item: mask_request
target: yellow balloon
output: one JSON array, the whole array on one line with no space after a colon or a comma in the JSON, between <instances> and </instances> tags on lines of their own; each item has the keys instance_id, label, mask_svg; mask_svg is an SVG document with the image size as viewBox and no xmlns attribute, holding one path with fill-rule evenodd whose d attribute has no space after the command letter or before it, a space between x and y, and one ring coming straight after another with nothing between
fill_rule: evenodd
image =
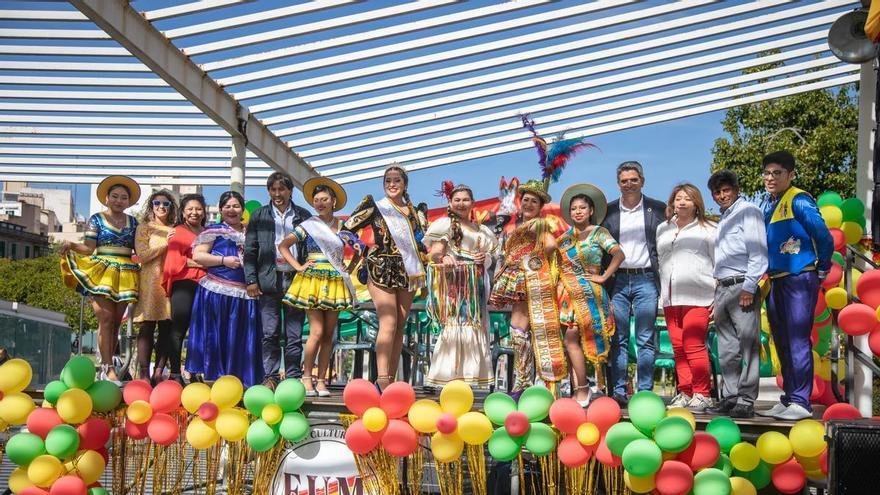
<instances>
[{"instance_id":1,"label":"yellow balloon","mask_svg":"<svg viewBox=\"0 0 880 495\"><path fill-rule=\"evenodd\" d=\"M440 406L443 412L450 413L457 417L469 411L473 404L474 397L470 386L463 381L459 380L455 380L446 384L441 391L440 396Z\"/></svg>"},{"instance_id":2,"label":"yellow balloon","mask_svg":"<svg viewBox=\"0 0 880 495\"><path fill-rule=\"evenodd\" d=\"M15 392L7 395L0 400L0 421L13 425L19 425L25 423L29 414L35 407L33 399L27 394L20 392Z\"/></svg>"},{"instance_id":3,"label":"yellow balloon","mask_svg":"<svg viewBox=\"0 0 880 495\"><path fill-rule=\"evenodd\" d=\"M249 222L251 214L247 211L246 210L242 212L242 223L246 224Z\"/></svg>"},{"instance_id":4,"label":"yellow balloon","mask_svg":"<svg viewBox=\"0 0 880 495\"><path fill-rule=\"evenodd\" d=\"M462 454L464 444L462 439L455 433L449 434L445 434L438 432L432 436L431 445L432 452L436 461L444 463L458 460Z\"/></svg>"},{"instance_id":5,"label":"yellow balloon","mask_svg":"<svg viewBox=\"0 0 880 495\"><path fill-rule=\"evenodd\" d=\"M18 358L13 358L0 365L0 391L5 395L21 392L30 384L32 377L32 370L30 364L25 360Z\"/></svg>"},{"instance_id":6,"label":"yellow balloon","mask_svg":"<svg viewBox=\"0 0 880 495\"><path fill-rule=\"evenodd\" d=\"M150 420L153 414L152 406L147 402L143 400L136 400L126 408L126 416L132 423L139 424L143 424Z\"/></svg>"},{"instance_id":7,"label":"yellow balloon","mask_svg":"<svg viewBox=\"0 0 880 495\"><path fill-rule=\"evenodd\" d=\"M467 412L458 418L457 433L465 443L472 445L481 445L487 442L491 436L493 432L491 421L483 413L477 412Z\"/></svg>"},{"instance_id":8,"label":"yellow balloon","mask_svg":"<svg viewBox=\"0 0 880 495\"><path fill-rule=\"evenodd\" d=\"M846 291L839 287L834 287L825 292L825 299L828 307L837 310L841 309L847 305L848 299Z\"/></svg>"},{"instance_id":9,"label":"yellow balloon","mask_svg":"<svg viewBox=\"0 0 880 495\"><path fill-rule=\"evenodd\" d=\"M210 395L211 401L215 403L219 409L222 409L235 406L241 401L243 393L243 386L241 382L237 377L230 375L223 375L212 385Z\"/></svg>"},{"instance_id":10,"label":"yellow balloon","mask_svg":"<svg viewBox=\"0 0 880 495\"><path fill-rule=\"evenodd\" d=\"M667 416L675 416L683 418L688 421L691 426L693 430L696 430L696 423L694 414L688 409L683 407L676 407L668 410L667 412Z\"/></svg>"},{"instance_id":11,"label":"yellow balloon","mask_svg":"<svg viewBox=\"0 0 880 495\"><path fill-rule=\"evenodd\" d=\"M181 396L181 402L185 409L191 414L195 414L200 406L211 399L211 388L203 383L197 382L187 385L183 390Z\"/></svg>"},{"instance_id":12,"label":"yellow balloon","mask_svg":"<svg viewBox=\"0 0 880 495\"><path fill-rule=\"evenodd\" d=\"M411 425L415 430L421 433L433 433L437 431L436 423L442 413L440 406L437 402L429 399L422 399L415 402L408 411L408 418Z\"/></svg>"},{"instance_id":13,"label":"yellow balloon","mask_svg":"<svg viewBox=\"0 0 880 495\"><path fill-rule=\"evenodd\" d=\"M99 480L103 474L106 466L103 456L94 450L89 450L82 452L73 462L74 469L72 472L78 476L88 485L93 483Z\"/></svg>"},{"instance_id":14,"label":"yellow balloon","mask_svg":"<svg viewBox=\"0 0 880 495\"><path fill-rule=\"evenodd\" d=\"M829 382L831 379L831 373L832 367L830 359L820 358L818 362L814 362L814 373L824 380Z\"/></svg>"},{"instance_id":15,"label":"yellow balloon","mask_svg":"<svg viewBox=\"0 0 880 495\"><path fill-rule=\"evenodd\" d=\"M858 297L857 286L858 282L862 275L862 272L854 268L851 269L852 291L854 296ZM845 284L845 278L841 278L841 284ZM844 285L841 285L841 288L845 288Z\"/></svg>"},{"instance_id":16,"label":"yellow balloon","mask_svg":"<svg viewBox=\"0 0 880 495\"><path fill-rule=\"evenodd\" d=\"M792 457L792 446L788 437L782 433L774 431L769 431L762 434L758 439L756 446L760 456L765 462L773 465L782 464Z\"/></svg>"},{"instance_id":17,"label":"yellow balloon","mask_svg":"<svg viewBox=\"0 0 880 495\"><path fill-rule=\"evenodd\" d=\"M810 419L805 419L797 422L791 429L789 433L789 437L794 453L804 457L814 457L820 455L827 446L824 437L824 427L821 422Z\"/></svg>"},{"instance_id":18,"label":"yellow balloon","mask_svg":"<svg viewBox=\"0 0 880 495\"><path fill-rule=\"evenodd\" d=\"M194 417L188 426L186 432L186 441L194 448L200 450L206 449L217 443L219 436L216 430L198 417Z\"/></svg>"},{"instance_id":19,"label":"yellow balloon","mask_svg":"<svg viewBox=\"0 0 880 495\"><path fill-rule=\"evenodd\" d=\"M600 440L600 433L597 426L592 423L586 422L579 426L576 432L576 436L578 440L582 445L589 446L595 445Z\"/></svg>"},{"instance_id":20,"label":"yellow balloon","mask_svg":"<svg viewBox=\"0 0 880 495\"><path fill-rule=\"evenodd\" d=\"M378 407L371 407L365 411L363 416L362 421L366 429L371 432L378 432L383 430L387 424L387 417L385 412Z\"/></svg>"},{"instance_id":21,"label":"yellow balloon","mask_svg":"<svg viewBox=\"0 0 880 495\"><path fill-rule=\"evenodd\" d=\"M56 403L56 409L62 420L69 424L78 424L83 422L91 415L93 406L92 399L83 389L72 388L63 392Z\"/></svg>"},{"instance_id":22,"label":"yellow balloon","mask_svg":"<svg viewBox=\"0 0 880 495\"><path fill-rule=\"evenodd\" d=\"M730 460L733 467L740 471L747 472L754 470L759 464L761 459L757 448L753 445L747 442L740 442L733 446L729 455Z\"/></svg>"},{"instance_id":23,"label":"yellow balloon","mask_svg":"<svg viewBox=\"0 0 880 495\"><path fill-rule=\"evenodd\" d=\"M35 485L45 488L50 487L56 480L62 476L63 471L63 467L59 459L48 454L44 454L37 457L28 465L27 472L29 480Z\"/></svg>"},{"instance_id":24,"label":"yellow balloon","mask_svg":"<svg viewBox=\"0 0 880 495\"><path fill-rule=\"evenodd\" d=\"M797 461L806 471L817 470L821 469L820 463L821 453L819 455L812 457L805 457L800 455L794 454Z\"/></svg>"},{"instance_id":25,"label":"yellow balloon","mask_svg":"<svg viewBox=\"0 0 880 495\"><path fill-rule=\"evenodd\" d=\"M280 422L283 416L283 412L281 408L276 404L269 404L264 407L261 414L261 418L269 425L274 425Z\"/></svg>"},{"instance_id":26,"label":"yellow balloon","mask_svg":"<svg viewBox=\"0 0 880 495\"><path fill-rule=\"evenodd\" d=\"M29 479L26 467L17 467L11 474L8 481L8 488L14 493L18 493L29 487L34 485Z\"/></svg>"},{"instance_id":27,"label":"yellow balloon","mask_svg":"<svg viewBox=\"0 0 880 495\"><path fill-rule=\"evenodd\" d=\"M820 214L824 220L828 228L839 228L842 223L842 212L840 208L832 205L828 205L820 208Z\"/></svg>"},{"instance_id":28,"label":"yellow balloon","mask_svg":"<svg viewBox=\"0 0 880 495\"><path fill-rule=\"evenodd\" d=\"M220 411L215 423L215 427L218 434L225 440L229 442L236 442L245 438L249 424L247 413L243 409L235 408L228 408Z\"/></svg>"},{"instance_id":29,"label":"yellow balloon","mask_svg":"<svg viewBox=\"0 0 880 495\"><path fill-rule=\"evenodd\" d=\"M731 495L757 495L757 491L754 485L748 480L744 478L735 476L730 478L731 490Z\"/></svg>"},{"instance_id":30,"label":"yellow balloon","mask_svg":"<svg viewBox=\"0 0 880 495\"><path fill-rule=\"evenodd\" d=\"M632 492L639 493L650 493L655 487L655 476L651 475L646 477L637 477L632 475L628 472L624 470L624 481L626 485Z\"/></svg>"},{"instance_id":31,"label":"yellow balloon","mask_svg":"<svg viewBox=\"0 0 880 495\"><path fill-rule=\"evenodd\" d=\"M860 242L863 236L864 232L862 228L858 223L854 222L843 222L840 227L844 234L847 244L856 244Z\"/></svg>"},{"instance_id":32,"label":"yellow balloon","mask_svg":"<svg viewBox=\"0 0 880 495\"><path fill-rule=\"evenodd\" d=\"M806 473L807 477L812 481L820 481L826 479L826 476L820 468L815 470L807 470Z\"/></svg>"}]
</instances>

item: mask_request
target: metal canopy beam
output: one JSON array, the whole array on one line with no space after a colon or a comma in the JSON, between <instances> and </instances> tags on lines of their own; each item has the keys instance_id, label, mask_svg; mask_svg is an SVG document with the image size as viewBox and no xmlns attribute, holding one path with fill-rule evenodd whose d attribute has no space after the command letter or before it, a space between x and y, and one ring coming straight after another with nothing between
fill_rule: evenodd
<instances>
[{"instance_id":1,"label":"metal canopy beam","mask_svg":"<svg viewBox=\"0 0 880 495\"><path fill-rule=\"evenodd\" d=\"M248 148L274 169L288 173L299 188L308 179L317 175L313 168L295 153L289 147L243 107L192 61L171 44L169 40L124 0L70 0L71 4L107 33L225 130L234 137L243 137Z\"/></svg>"}]
</instances>

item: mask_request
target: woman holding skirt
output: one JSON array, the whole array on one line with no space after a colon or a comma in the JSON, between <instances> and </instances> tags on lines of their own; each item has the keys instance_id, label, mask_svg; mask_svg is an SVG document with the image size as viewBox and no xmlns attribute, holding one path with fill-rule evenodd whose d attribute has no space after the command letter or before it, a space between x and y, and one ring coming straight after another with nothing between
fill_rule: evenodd
<instances>
[{"instance_id":1,"label":"woman holding skirt","mask_svg":"<svg viewBox=\"0 0 880 495\"><path fill-rule=\"evenodd\" d=\"M442 192L449 201L447 216L434 221L428 229L423 242L429 251L427 312L432 319L442 330L434 348L426 384L441 386L453 380L462 380L474 387L488 387L494 379L489 344L489 319L487 301L491 285L488 275L489 269L500 256L500 245L490 228L472 221L474 200L472 190L466 185L453 186L452 182L444 182Z\"/></svg>"}]
</instances>

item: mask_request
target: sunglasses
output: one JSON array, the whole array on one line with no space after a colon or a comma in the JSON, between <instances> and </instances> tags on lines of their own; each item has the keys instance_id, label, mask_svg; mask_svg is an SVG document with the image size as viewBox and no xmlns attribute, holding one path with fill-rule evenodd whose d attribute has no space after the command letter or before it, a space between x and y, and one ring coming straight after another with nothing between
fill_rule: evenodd
<instances>
[{"instance_id":1,"label":"sunglasses","mask_svg":"<svg viewBox=\"0 0 880 495\"><path fill-rule=\"evenodd\" d=\"M152 204L153 207L157 207L161 206L165 208L169 208L171 206L171 202L169 201L165 201L153 200L151 204Z\"/></svg>"}]
</instances>

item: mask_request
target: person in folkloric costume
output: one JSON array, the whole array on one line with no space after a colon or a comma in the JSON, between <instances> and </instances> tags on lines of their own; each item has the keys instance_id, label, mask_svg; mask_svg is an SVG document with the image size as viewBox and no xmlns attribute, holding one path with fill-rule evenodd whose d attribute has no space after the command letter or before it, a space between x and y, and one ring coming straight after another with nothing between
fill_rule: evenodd
<instances>
[{"instance_id":1,"label":"person in folkloric costume","mask_svg":"<svg viewBox=\"0 0 880 495\"><path fill-rule=\"evenodd\" d=\"M359 280L367 285L379 319L379 331L376 342L378 378L377 384L381 390L395 379L402 349L403 331L415 293L426 285L426 275L423 260L424 248L422 241L427 223L424 213L413 206L407 192L408 176L404 168L394 163L386 169L383 178L385 197L375 201L370 194L364 198L344 224L344 229L357 233L367 227L372 227L376 245L368 250L365 266L359 274Z\"/></svg>"},{"instance_id":2,"label":"person in folkloric costume","mask_svg":"<svg viewBox=\"0 0 880 495\"><path fill-rule=\"evenodd\" d=\"M538 152L543 180L530 180L518 187L520 205L519 224L507 239L504 249L506 258L503 267L498 271L489 304L498 307L512 305L510 335L515 354L515 379L510 391L516 396L532 383L535 369L543 382L552 390L568 372L560 331L559 314L556 297L557 287L557 262L556 241L546 220L541 217L541 208L551 200L548 190L551 181L557 181L566 162L577 150L590 146L581 139L559 139L550 145L536 133L533 122L526 116L522 116L523 124L533 135L532 140Z\"/></svg>"},{"instance_id":3,"label":"person in folkloric costume","mask_svg":"<svg viewBox=\"0 0 880 495\"><path fill-rule=\"evenodd\" d=\"M119 327L129 303L137 302L139 285L139 267L132 259L138 221L124 210L138 201L141 187L130 177L116 175L105 178L99 185L96 193L99 201L107 207L105 211L92 215L89 219L83 243L64 241L60 247L62 279L65 285L91 297L92 307L98 322L98 344L101 361L101 378L113 381L119 381L118 373L112 365Z\"/></svg>"},{"instance_id":4,"label":"person in folkloric costume","mask_svg":"<svg viewBox=\"0 0 880 495\"><path fill-rule=\"evenodd\" d=\"M601 190L591 184L582 183L571 186L564 193L560 202L561 214L571 228L557 240L561 257L560 270L560 320L566 330L564 335L567 353L573 372L572 396L583 406L589 405L591 393L586 377L585 358L596 364L597 377L601 377L602 364L606 361L615 327L611 300L602 285L613 276L625 256L617 242L605 228L600 225L607 211L607 201ZM603 273L602 269L602 259L608 254L612 259Z\"/></svg>"},{"instance_id":5,"label":"person in folkloric costume","mask_svg":"<svg viewBox=\"0 0 880 495\"><path fill-rule=\"evenodd\" d=\"M318 214L307 219L294 228L293 232L280 243L279 250L286 261L298 272L283 299L285 304L305 309L309 324L309 336L305 345L302 380L307 396L328 397L330 393L326 386L326 377L330 362L334 332L340 311L352 310L356 302L356 293L349 274L358 263L365 246L353 233L341 229L343 221L334 216L334 212L343 209L346 203L346 193L339 184L329 178L318 177L307 180L303 187L303 194L306 200L310 201ZM306 263L300 263L290 250L292 245L303 242L307 253ZM347 267L344 262L344 250L347 245L356 253ZM318 378L313 382L312 371L317 356Z\"/></svg>"},{"instance_id":6,"label":"person in folkloric costume","mask_svg":"<svg viewBox=\"0 0 880 495\"><path fill-rule=\"evenodd\" d=\"M446 216L432 222L424 238L424 244L429 250L428 284L429 290L427 310L432 319L442 330L434 348L426 383L441 386L453 380L462 380L474 387L488 387L494 379L489 342L489 319L487 301L491 285L488 272L500 255L500 246L495 236L487 226L474 222L472 217L474 201L472 190L466 185L454 186L452 182L443 182L442 194L449 200Z\"/></svg>"}]
</instances>

